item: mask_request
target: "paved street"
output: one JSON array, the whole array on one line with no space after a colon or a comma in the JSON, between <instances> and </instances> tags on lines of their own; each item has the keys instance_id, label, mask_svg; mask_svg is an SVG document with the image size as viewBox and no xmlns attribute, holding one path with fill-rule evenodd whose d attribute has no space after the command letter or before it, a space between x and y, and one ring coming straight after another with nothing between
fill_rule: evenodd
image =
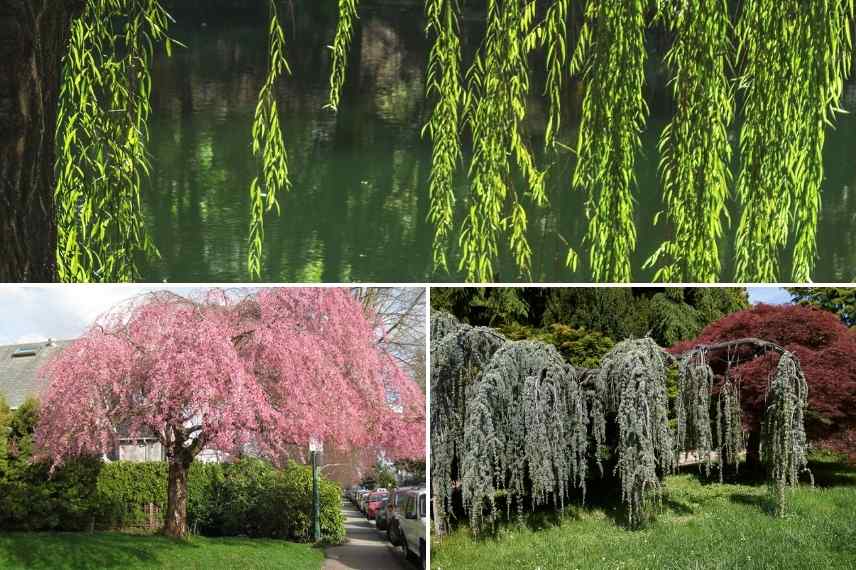
<instances>
[{"instance_id":1,"label":"paved street","mask_svg":"<svg viewBox=\"0 0 856 570\"><path fill-rule=\"evenodd\" d=\"M401 549L393 547L386 539L386 534L377 530L373 522L366 519L347 499L342 499L342 509L346 518L345 523L347 539L343 545L326 547L326 559L324 570L414 570L420 566L406 560Z\"/></svg>"}]
</instances>

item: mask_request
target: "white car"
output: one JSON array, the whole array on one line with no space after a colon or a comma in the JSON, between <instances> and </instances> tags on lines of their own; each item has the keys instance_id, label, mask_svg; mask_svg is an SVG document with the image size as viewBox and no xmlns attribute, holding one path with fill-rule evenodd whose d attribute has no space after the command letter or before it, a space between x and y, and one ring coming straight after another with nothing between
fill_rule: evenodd
<instances>
[{"instance_id":1,"label":"white car","mask_svg":"<svg viewBox=\"0 0 856 570\"><path fill-rule=\"evenodd\" d=\"M396 514L400 537L400 545L408 559L418 558L424 568L426 564L426 536L428 520L427 511L427 490L423 488L407 492L401 501L399 510Z\"/></svg>"}]
</instances>

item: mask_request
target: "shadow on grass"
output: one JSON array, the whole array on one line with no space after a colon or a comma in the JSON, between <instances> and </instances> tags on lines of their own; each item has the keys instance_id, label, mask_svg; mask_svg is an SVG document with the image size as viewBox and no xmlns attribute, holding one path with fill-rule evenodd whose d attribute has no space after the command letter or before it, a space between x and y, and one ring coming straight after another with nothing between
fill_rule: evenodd
<instances>
[{"instance_id":1,"label":"shadow on grass","mask_svg":"<svg viewBox=\"0 0 856 570\"><path fill-rule=\"evenodd\" d=\"M0 534L0 558L10 561L15 565L28 568L63 568L78 569L101 568L122 568L132 565L158 566L161 559L158 555L173 552L177 549L192 549L200 548L190 542L170 539L156 536L127 535L116 533L40 533L16 533Z\"/></svg>"},{"instance_id":2,"label":"shadow on grass","mask_svg":"<svg viewBox=\"0 0 856 570\"><path fill-rule=\"evenodd\" d=\"M732 493L728 498L730 502L737 504L750 506L756 508L769 515L773 515L775 512L775 507L772 500L766 495L752 495L744 493Z\"/></svg>"}]
</instances>

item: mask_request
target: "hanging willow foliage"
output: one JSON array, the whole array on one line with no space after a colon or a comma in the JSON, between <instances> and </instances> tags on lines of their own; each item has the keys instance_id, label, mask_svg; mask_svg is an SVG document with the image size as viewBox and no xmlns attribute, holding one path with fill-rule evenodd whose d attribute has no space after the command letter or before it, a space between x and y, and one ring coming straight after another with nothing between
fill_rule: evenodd
<instances>
[{"instance_id":1,"label":"hanging willow foliage","mask_svg":"<svg viewBox=\"0 0 856 570\"><path fill-rule=\"evenodd\" d=\"M823 150L826 126L831 126L842 95L844 79L851 66L853 48L851 30L854 5L853 0L824 0L798 4L799 24L797 43L792 49L802 57L798 59L803 93L799 101L801 109L797 114L797 125L800 129L800 148L803 159L798 171L798 181L793 210L795 239L792 275L793 282L810 282L816 259L816 233L821 201L821 188L823 180Z\"/></svg>"},{"instance_id":2,"label":"hanging willow foliage","mask_svg":"<svg viewBox=\"0 0 856 570\"><path fill-rule=\"evenodd\" d=\"M88 0L82 14L73 21L68 49L64 64L57 122L57 180L55 194L58 227L57 268L59 280L69 282L128 282L138 278L137 257L158 254L145 229L140 191L142 178L150 172L146 152L151 85L150 68L154 45L163 42L169 54L172 40L166 35L170 19L157 0Z\"/></svg>"},{"instance_id":3,"label":"hanging willow foliage","mask_svg":"<svg viewBox=\"0 0 856 570\"><path fill-rule=\"evenodd\" d=\"M666 55L666 61L675 76L672 82L675 111L673 118L663 131L659 145L666 217L672 228L672 238L661 245L644 266L655 267L661 259L667 262L655 272L654 280L669 282L713 282L718 280L721 266L717 241L722 235L722 218L728 215L725 206L728 195L731 150L727 130L733 118L733 94L728 74L732 44L730 40L731 25L726 0L694 0L680 4L666 0L660 0L660 18L675 36L674 44Z\"/></svg>"},{"instance_id":4,"label":"hanging willow foliage","mask_svg":"<svg viewBox=\"0 0 856 570\"><path fill-rule=\"evenodd\" d=\"M339 15L335 37L333 45L329 46L332 51L332 63L330 81L330 93L327 107L336 112L339 107L341 92L345 82L348 56L353 31L354 21L358 17L357 12L359 0L338 0Z\"/></svg>"},{"instance_id":5,"label":"hanging willow foliage","mask_svg":"<svg viewBox=\"0 0 856 570\"><path fill-rule=\"evenodd\" d=\"M269 49L270 60L267 77L260 91L252 128L252 152L255 158L262 162L262 175L253 177L250 186L251 215L249 229L248 269L251 278L259 278L261 274L262 252L264 237L264 214L274 209L280 211L277 195L277 191L288 191L290 187L287 156L280 124L276 89L278 80L283 73L291 73L285 55L285 38L277 13L276 0L270 0Z\"/></svg>"},{"instance_id":6,"label":"hanging willow foliage","mask_svg":"<svg viewBox=\"0 0 856 570\"><path fill-rule=\"evenodd\" d=\"M430 52L427 73L427 96L437 98L430 120L422 131L429 134L433 144L429 189L430 203L429 219L434 225L433 262L436 269L448 270L446 253L449 235L453 227L455 208L454 182L458 166L462 160L461 143L459 134L461 126L461 114L464 101L464 92L462 84L459 9L457 0L425 0L428 23L427 32L435 34L436 38Z\"/></svg>"},{"instance_id":7,"label":"hanging willow foliage","mask_svg":"<svg viewBox=\"0 0 856 570\"><path fill-rule=\"evenodd\" d=\"M459 489L472 531L478 534L500 517L499 499L504 498L508 519L513 509L520 519L526 507L550 504L561 510L573 489L581 489L584 498L589 459L600 465L600 449L606 440L606 418L617 423L616 470L630 526L644 523L661 497L663 476L674 470L679 453L695 452L708 475L717 450L721 482L726 465L736 467L744 445L738 381L732 375L732 348L742 345L761 347L760 356L772 349L781 355L767 395L768 406L761 435L762 456L769 468L770 483L779 513L784 509L784 487L795 484L806 463L805 410L807 403L807 385L796 356L770 343L756 339L743 339L694 349L679 355L670 355L648 338L622 341L603 357L600 369L575 369L564 361L554 346L535 341L510 341L488 328L463 325L446 313L432 312L431 357L431 417L432 489L439 502L438 516L445 525L453 518L452 492ZM666 377L668 370L677 363L676 432L670 427ZM729 351L723 378L716 377L709 363L711 354Z\"/></svg>"},{"instance_id":8,"label":"hanging willow foliage","mask_svg":"<svg viewBox=\"0 0 856 570\"><path fill-rule=\"evenodd\" d=\"M468 75L472 108L468 115L474 148L469 173L471 184L471 198L459 241L461 256L459 267L470 281L494 281L494 262L499 254L499 234L507 232L512 255L519 270L528 276L532 252L526 237L527 214L513 180L515 163L528 184L527 192L536 205L545 205L544 175L536 166L532 155L523 138L522 125L526 115L526 98L530 87L527 58L536 37L532 32L536 2L521 0L488 0L487 27L482 49L477 54ZM506 212L506 202L510 200L510 212Z\"/></svg>"},{"instance_id":9,"label":"hanging willow foliage","mask_svg":"<svg viewBox=\"0 0 856 570\"><path fill-rule=\"evenodd\" d=\"M840 98L844 74L849 66L851 46L849 23L853 13L853 0L823 0L806 4L799 1L751 0L745 3L737 28L740 41L740 57L746 61L741 84L746 99L740 145L742 166L737 182L737 191L743 211L737 233L736 250L736 279L742 282L774 282L778 280L780 255L789 238L789 231L793 228L796 240L792 272L794 280L808 282L816 254L816 230L820 201L824 131Z\"/></svg>"},{"instance_id":10,"label":"hanging willow foliage","mask_svg":"<svg viewBox=\"0 0 856 570\"><path fill-rule=\"evenodd\" d=\"M571 64L573 72L582 74L585 88L577 148L578 160L573 178L573 187L587 192L586 215L589 221L586 237L592 274L594 281L625 282L631 279L630 256L636 245L636 233L633 216L632 188L635 183L635 156L641 145L640 137L648 112L643 93L646 55L644 41L646 0L589 0L586 7L585 20Z\"/></svg>"},{"instance_id":11,"label":"hanging willow foliage","mask_svg":"<svg viewBox=\"0 0 856 570\"><path fill-rule=\"evenodd\" d=\"M807 440L804 427L805 412L808 399L808 387L798 360L794 354L785 351L781 356L775 373L768 390L767 398L768 404L763 425L761 444L761 456L770 471L770 487L777 514L783 514L785 505L785 490L787 486L795 486L798 482L799 474L804 471L811 474L807 467Z\"/></svg>"}]
</instances>

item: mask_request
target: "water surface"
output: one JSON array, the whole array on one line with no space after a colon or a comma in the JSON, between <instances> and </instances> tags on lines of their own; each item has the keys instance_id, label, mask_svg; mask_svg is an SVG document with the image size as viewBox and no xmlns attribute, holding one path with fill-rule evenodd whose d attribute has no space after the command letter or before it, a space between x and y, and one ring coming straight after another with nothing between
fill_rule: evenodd
<instances>
[{"instance_id":1,"label":"water surface","mask_svg":"<svg viewBox=\"0 0 856 570\"><path fill-rule=\"evenodd\" d=\"M293 188L280 198L282 214L267 219L262 279L271 282L394 282L459 281L461 275L431 272L432 227L427 223L427 182L430 169L430 143L419 134L429 112L424 97L424 69L428 51L420 2L364 2L352 50L349 75L339 114L325 109L329 68L328 45L335 32L335 3L294 2L295 11L286 10L287 51L293 74L282 82L279 99ZM250 150L251 123L259 89L266 75L267 25L263 9L218 15L182 10L172 34L189 47L157 58L154 69L153 118L150 131L153 174L144 191L148 223L161 257L143 268L146 280L180 282L231 282L247 280L248 187L256 169ZM849 281L856 277L856 209L850 191L856 184L856 120L848 114L828 136L822 217L819 230L816 281ZM565 240L579 248L585 229L582 195L569 190L573 159L566 155L551 170L550 209L530 211L530 242L534 251L532 278L537 281L589 281L584 262L576 274L564 268ZM648 41L651 54L646 92L652 110L637 163L636 214L639 242L633 262L635 281L648 281L652 272L640 270L642 263L666 236L666 227L653 228L650 223L661 204L656 141L671 112L659 42ZM542 74L536 71L529 111L532 145L540 148L545 111ZM569 126L562 138L572 145L576 135L575 86L569 86ZM506 256L499 265L498 281L522 280ZM724 239L724 281L732 279L731 244ZM849 83L844 107L856 111L856 84ZM481 26L475 13L466 26L468 37L478 38Z\"/></svg>"}]
</instances>

